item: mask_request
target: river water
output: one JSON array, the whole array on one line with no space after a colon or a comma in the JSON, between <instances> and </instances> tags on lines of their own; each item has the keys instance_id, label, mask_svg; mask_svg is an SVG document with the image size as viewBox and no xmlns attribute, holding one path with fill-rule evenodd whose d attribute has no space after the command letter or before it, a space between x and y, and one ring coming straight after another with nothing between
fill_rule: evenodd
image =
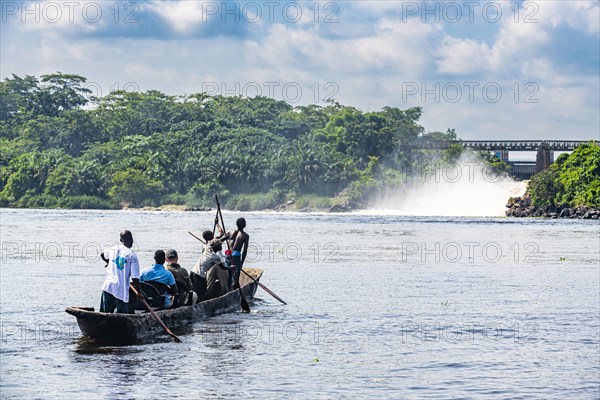
<instances>
[{"instance_id":1,"label":"river water","mask_svg":"<svg viewBox=\"0 0 600 400\"><path fill-rule=\"evenodd\" d=\"M156 342L124 347L95 347L82 339L74 318L63 311L68 305L99 307L100 289L105 274L98 250L116 243L120 229L131 229L142 266L150 265L155 249L173 247L179 252L181 265L191 269L201 249L187 231L199 232L212 225L213 213L117 211L0 210L2 250L0 306L1 311L0 394L2 398L112 399L129 398L308 398L312 399L351 398L487 398L494 399L541 398L595 399L600 395L600 269L600 226L597 221L445 217L417 217L368 214L287 214L223 212L230 228L240 214L246 217L252 244L247 265L264 269L262 283L290 303L285 307L259 289L250 314L238 312L198 322L180 336L184 343L177 344L162 336Z\"/></svg>"}]
</instances>

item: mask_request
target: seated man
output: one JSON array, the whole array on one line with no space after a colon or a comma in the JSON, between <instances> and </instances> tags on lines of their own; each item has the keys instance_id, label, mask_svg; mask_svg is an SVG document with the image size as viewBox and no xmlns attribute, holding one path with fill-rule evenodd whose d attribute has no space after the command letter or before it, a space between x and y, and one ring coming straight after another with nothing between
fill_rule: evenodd
<instances>
[{"instance_id":1,"label":"seated man","mask_svg":"<svg viewBox=\"0 0 600 400\"><path fill-rule=\"evenodd\" d=\"M207 281L207 290L206 299L210 299L218 297L228 292L229 291L229 287L228 283L229 279L229 268L224 267L222 263L211 267L207 273L206 279Z\"/></svg>"},{"instance_id":2,"label":"seated man","mask_svg":"<svg viewBox=\"0 0 600 400\"><path fill-rule=\"evenodd\" d=\"M168 286L169 288L168 292L162 294L165 299L163 307L168 309L173 303L173 299L169 294L175 297L178 293L178 290L175 279L172 273L164 268L165 258L165 252L162 250L156 250L154 257L155 263L153 266L145 268L141 271L140 281L145 282L157 282Z\"/></svg>"},{"instance_id":3,"label":"seated man","mask_svg":"<svg viewBox=\"0 0 600 400\"><path fill-rule=\"evenodd\" d=\"M215 266L221 266L226 269L221 258L217 253L222 250L222 242L218 239L213 239L208 243L203 252L200 259L196 263L192 269L192 279L194 290L198 295L198 301L203 301L207 299L207 274L209 270Z\"/></svg>"},{"instance_id":4,"label":"seated man","mask_svg":"<svg viewBox=\"0 0 600 400\"><path fill-rule=\"evenodd\" d=\"M167 264L166 269L172 273L177 284L183 288L179 293L179 300L178 304L179 306L195 304L197 297L196 293L192 289L192 283L187 270L178 264L178 255L175 249L170 249L166 251L166 258Z\"/></svg>"},{"instance_id":5,"label":"seated man","mask_svg":"<svg viewBox=\"0 0 600 400\"><path fill-rule=\"evenodd\" d=\"M231 272L229 266L227 255L225 258L225 264L222 263L217 266L216 265L210 268L207 273L206 278L207 291L205 300L218 297L228 292L229 291L229 287L228 283ZM206 243L205 249L210 247L209 243L214 239L214 235L212 231L208 230L205 230L202 235ZM222 249L222 244L214 252L223 260ZM219 225L217 225L220 235L217 239L222 240L226 236Z\"/></svg>"}]
</instances>

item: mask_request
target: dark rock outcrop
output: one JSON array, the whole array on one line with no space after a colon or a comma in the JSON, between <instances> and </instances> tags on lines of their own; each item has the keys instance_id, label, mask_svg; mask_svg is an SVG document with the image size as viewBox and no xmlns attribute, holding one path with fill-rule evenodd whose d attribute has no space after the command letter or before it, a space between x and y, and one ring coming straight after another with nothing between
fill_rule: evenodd
<instances>
[{"instance_id":1,"label":"dark rock outcrop","mask_svg":"<svg viewBox=\"0 0 600 400\"><path fill-rule=\"evenodd\" d=\"M568 218L591 219L600 219L600 208L596 208L587 206L570 207L566 205L556 206L536 207L531 205L531 200L529 194L525 192L525 196L510 198L506 205L508 209L506 212L506 216L513 217L532 217L555 218Z\"/></svg>"},{"instance_id":2,"label":"dark rock outcrop","mask_svg":"<svg viewBox=\"0 0 600 400\"><path fill-rule=\"evenodd\" d=\"M287 211L287 205L285 204L279 204L275 206L273 210L276 211L280 212Z\"/></svg>"},{"instance_id":3,"label":"dark rock outcrop","mask_svg":"<svg viewBox=\"0 0 600 400\"><path fill-rule=\"evenodd\" d=\"M200 207L189 207L184 210L185 211L190 211L201 212L212 211L212 207L202 206Z\"/></svg>"},{"instance_id":4,"label":"dark rock outcrop","mask_svg":"<svg viewBox=\"0 0 600 400\"><path fill-rule=\"evenodd\" d=\"M342 213L355 211L360 210L365 208L362 204L352 201L347 201L343 203L335 205L330 208L329 212L336 213Z\"/></svg>"}]
</instances>

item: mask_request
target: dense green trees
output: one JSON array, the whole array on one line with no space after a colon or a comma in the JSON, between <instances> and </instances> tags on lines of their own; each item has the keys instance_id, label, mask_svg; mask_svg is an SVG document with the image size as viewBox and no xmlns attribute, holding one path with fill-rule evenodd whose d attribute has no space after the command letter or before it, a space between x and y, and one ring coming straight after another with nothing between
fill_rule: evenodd
<instances>
[{"instance_id":1,"label":"dense green trees","mask_svg":"<svg viewBox=\"0 0 600 400\"><path fill-rule=\"evenodd\" d=\"M570 154L563 154L551 165L549 169L535 175L529 183L529 189L533 205L538 206L557 206L562 205L575 206L584 205L600 207L600 146L596 143L581 145Z\"/></svg>"},{"instance_id":2,"label":"dense green trees","mask_svg":"<svg viewBox=\"0 0 600 400\"><path fill-rule=\"evenodd\" d=\"M0 89L2 100L0 107L0 120L5 121L11 118L19 117L23 118L40 115L55 117L68 110L75 109L86 104L88 100L85 96L90 94L92 90L85 88L86 78L77 75L59 73L43 75L40 80L31 76L19 77L13 74L13 79L7 78L2 82Z\"/></svg>"},{"instance_id":3,"label":"dense green trees","mask_svg":"<svg viewBox=\"0 0 600 400\"><path fill-rule=\"evenodd\" d=\"M218 191L228 206L243 208L271 207L289 198L330 197L343 193L352 200L363 201L382 188L402 184L407 170L424 160L431 160L431 154L424 151L402 149L401 145L421 138L456 139L455 131L427 134L418 122L423 111L417 107L404 110L386 106L382 111L365 113L332 100L325 106L312 105L293 107L285 102L263 97L250 98L213 96L202 93L172 97L158 91L137 92L115 91L101 98L91 97L84 77L59 73L37 77L30 76L5 78L0 85L0 205L31 207L117 207L121 205L141 206L164 203L211 204L213 194ZM461 151L453 148L443 159L451 160Z\"/></svg>"}]
</instances>

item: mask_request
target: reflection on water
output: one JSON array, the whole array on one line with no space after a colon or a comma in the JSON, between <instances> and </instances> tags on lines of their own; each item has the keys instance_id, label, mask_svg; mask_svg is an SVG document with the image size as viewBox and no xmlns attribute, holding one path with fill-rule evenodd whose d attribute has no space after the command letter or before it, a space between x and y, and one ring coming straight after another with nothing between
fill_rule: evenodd
<instances>
[{"instance_id":1,"label":"reflection on water","mask_svg":"<svg viewBox=\"0 0 600 400\"><path fill-rule=\"evenodd\" d=\"M284 306L259 289L250 314L237 312L201 321L174 331L184 342L177 344L164 334L151 342L122 347L92 344L82 337L74 318L63 311L68 305L98 306L105 268L94 249L111 245L122 228L132 229L142 265L150 264L156 248L177 248L182 266L190 268L199 256L200 246L186 231L200 232L212 223L213 213L154 213L150 212L2 210L2 226L0 388L1 398L167 398L234 397L255 398L445 398L456 397L479 398L594 398L598 392L599 312L599 225L593 221L517 220L500 218L414 217L359 214L346 215L245 213L252 245L250 265L265 269L261 282L290 303ZM230 226L239 214L226 212L224 216Z\"/></svg>"}]
</instances>

